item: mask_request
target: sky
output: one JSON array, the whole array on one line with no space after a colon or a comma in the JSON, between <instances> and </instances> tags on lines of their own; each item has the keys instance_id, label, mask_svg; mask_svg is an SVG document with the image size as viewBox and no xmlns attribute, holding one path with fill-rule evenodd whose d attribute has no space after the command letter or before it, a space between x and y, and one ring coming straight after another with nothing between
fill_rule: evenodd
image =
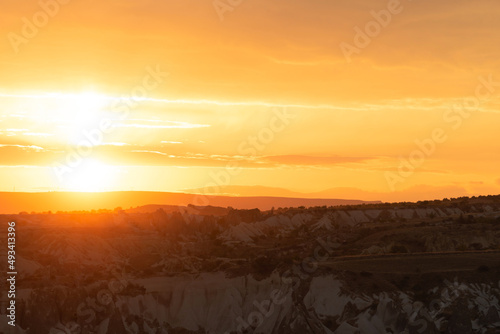
<instances>
[{"instance_id":1,"label":"sky","mask_svg":"<svg viewBox=\"0 0 500 334\"><path fill-rule=\"evenodd\" d=\"M500 3L494 0L392 1L355 0L345 1L181 0L105 1L57 0L15 2L11 0L2 2L0 40L0 191L106 191L113 190L196 191L239 195L245 185L245 195L287 195L291 191L311 197L334 197L398 201L500 193L498 125L500 121L500 47L498 43Z\"/></svg>"}]
</instances>

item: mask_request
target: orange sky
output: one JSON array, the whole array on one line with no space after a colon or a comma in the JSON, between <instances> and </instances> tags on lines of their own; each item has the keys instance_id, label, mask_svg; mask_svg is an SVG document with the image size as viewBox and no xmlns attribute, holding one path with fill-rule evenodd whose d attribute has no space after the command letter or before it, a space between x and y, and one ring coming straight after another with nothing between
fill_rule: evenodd
<instances>
[{"instance_id":1,"label":"orange sky","mask_svg":"<svg viewBox=\"0 0 500 334\"><path fill-rule=\"evenodd\" d=\"M390 1L357 0L351 1L246 0L222 14L220 4L228 1L92 1L67 0L54 6L55 1L9 1L0 13L0 74L0 191L81 190L149 190L174 191L211 186L210 192L226 193L222 185L264 186L335 197L356 197L362 199L407 200L464 195L500 193L498 125L500 121L500 48L498 44L500 3L492 0L401 1L387 24L368 37L371 42L346 59L341 44L355 46L356 28L375 21L371 11L388 13ZM71 167L71 155L97 131L101 132ZM254 188L254 194L266 195L266 188ZM46 3L51 16L43 13L40 3ZM410 170L401 162L413 159ZM109 125L105 133L101 129L102 121ZM27 23L40 25L31 31Z\"/></svg>"}]
</instances>

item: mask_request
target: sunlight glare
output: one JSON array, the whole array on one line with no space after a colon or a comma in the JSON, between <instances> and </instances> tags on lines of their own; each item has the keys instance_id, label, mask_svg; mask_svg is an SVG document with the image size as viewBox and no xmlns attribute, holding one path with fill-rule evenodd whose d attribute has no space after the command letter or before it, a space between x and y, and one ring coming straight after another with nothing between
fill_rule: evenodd
<instances>
[{"instance_id":1,"label":"sunlight glare","mask_svg":"<svg viewBox=\"0 0 500 334\"><path fill-rule=\"evenodd\" d=\"M76 167L68 177L67 183L63 187L70 191L89 192L93 192L109 190L114 184L117 172L114 167L109 166L95 159L86 159L77 167Z\"/></svg>"},{"instance_id":2,"label":"sunlight glare","mask_svg":"<svg viewBox=\"0 0 500 334\"><path fill-rule=\"evenodd\" d=\"M112 117L110 116L105 107L109 104L109 97L92 92L85 92L85 93L66 95L64 97L64 102L61 108L62 114L60 114L61 120L63 120L65 124L63 128L64 137L66 137L70 143L78 144L85 139L84 131L90 131L99 127L100 122L104 119Z\"/></svg>"}]
</instances>

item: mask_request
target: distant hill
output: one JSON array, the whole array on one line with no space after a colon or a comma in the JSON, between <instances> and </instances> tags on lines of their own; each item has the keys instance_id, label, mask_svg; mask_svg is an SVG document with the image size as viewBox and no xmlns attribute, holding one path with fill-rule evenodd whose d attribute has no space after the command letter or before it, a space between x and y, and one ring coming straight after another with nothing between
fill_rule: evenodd
<instances>
[{"instance_id":1,"label":"distant hill","mask_svg":"<svg viewBox=\"0 0 500 334\"><path fill-rule=\"evenodd\" d=\"M193 213L204 216L204 215L221 216L227 215L230 210L225 207L205 206L205 207L200 206L196 206L188 205L190 206L168 205L145 205L123 210L127 213L153 213L161 209L162 210L167 213L180 212L189 213Z\"/></svg>"},{"instance_id":2,"label":"distant hill","mask_svg":"<svg viewBox=\"0 0 500 334\"><path fill-rule=\"evenodd\" d=\"M322 199L328 198L335 199L361 199L365 201L378 201L389 202L412 201L433 200L445 198L458 197L477 195L487 195L485 194L470 194L465 188L458 186L439 186L417 185L401 190L393 191L369 191L352 187L337 187L315 192L298 192L283 188L273 187L257 186L228 185L215 188L203 188L183 190L188 193L199 193L220 196L235 196L248 197L265 195L275 197L297 198ZM214 190L218 191L216 194Z\"/></svg>"},{"instance_id":3,"label":"distant hill","mask_svg":"<svg viewBox=\"0 0 500 334\"><path fill-rule=\"evenodd\" d=\"M0 192L0 214L10 214L22 212L71 211L85 210L112 209L119 207L125 209L148 205L168 205L185 206L192 204L199 206L215 206L226 207L230 206L239 209L249 209L258 208L262 210L267 210L275 207L324 206L351 205L367 203L378 203L378 201L369 201L342 199L329 199L297 198L261 196L245 197L223 196L206 196L184 193L126 191L122 192L104 192L94 193L60 192L27 193L13 192Z\"/></svg>"},{"instance_id":4,"label":"distant hill","mask_svg":"<svg viewBox=\"0 0 500 334\"><path fill-rule=\"evenodd\" d=\"M218 193L214 193L212 188L206 188L184 189L183 192L195 194L206 194L218 196L228 196L251 197L258 197L264 195L268 197L302 198L331 198L328 196L322 197L324 196L311 197L308 193L304 193L298 192L283 188L262 186L251 186L231 185L226 186L218 186L216 189L220 190Z\"/></svg>"}]
</instances>

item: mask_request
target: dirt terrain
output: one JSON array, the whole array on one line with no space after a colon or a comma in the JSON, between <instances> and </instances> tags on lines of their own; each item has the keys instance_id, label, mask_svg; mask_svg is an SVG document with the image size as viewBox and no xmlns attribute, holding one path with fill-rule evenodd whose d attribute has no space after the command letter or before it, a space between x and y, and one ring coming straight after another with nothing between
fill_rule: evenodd
<instances>
[{"instance_id":1,"label":"dirt terrain","mask_svg":"<svg viewBox=\"0 0 500 334\"><path fill-rule=\"evenodd\" d=\"M277 208L267 211L228 208L160 205L110 210L0 215L2 230L1 247L6 247L7 222L16 222L16 249L19 333L243 333L242 325L248 333L372 333L383 324L387 333L414 331L414 321L420 319L427 324L421 333L489 333L500 329L500 195L477 198L462 198L428 202L370 204L328 207ZM253 325L243 326L241 318L247 322L259 311L262 317ZM442 306L439 312L428 306L433 301ZM267 305L266 317L262 315L261 303ZM110 291L106 301L101 300L103 291ZM277 300L270 306L272 295ZM4 254L0 261L8 262Z\"/></svg>"}]
</instances>

